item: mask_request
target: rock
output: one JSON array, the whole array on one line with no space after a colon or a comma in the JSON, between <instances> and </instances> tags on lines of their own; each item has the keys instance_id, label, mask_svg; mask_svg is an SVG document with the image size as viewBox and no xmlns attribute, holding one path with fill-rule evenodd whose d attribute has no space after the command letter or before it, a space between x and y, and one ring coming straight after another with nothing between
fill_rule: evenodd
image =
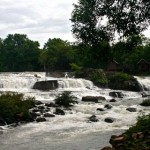
<instances>
[{"instance_id":1,"label":"rock","mask_svg":"<svg viewBox=\"0 0 150 150\"><path fill-rule=\"evenodd\" d=\"M84 96L86 97L82 97L82 101L87 102L93 102L98 103L99 100L106 100L105 97L99 96Z\"/></svg>"},{"instance_id":2,"label":"rock","mask_svg":"<svg viewBox=\"0 0 150 150\"><path fill-rule=\"evenodd\" d=\"M36 100L35 103L35 105L39 105L44 104L40 101Z\"/></svg>"},{"instance_id":3,"label":"rock","mask_svg":"<svg viewBox=\"0 0 150 150\"><path fill-rule=\"evenodd\" d=\"M89 121L94 122L98 122L98 120L96 116L95 115L91 115L93 116L89 117Z\"/></svg>"},{"instance_id":4,"label":"rock","mask_svg":"<svg viewBox=\"0 0 150 150\"><path fill-rule=\"evenodd\" d=\"M41 113L39 112L30 112L31 118L34 120L36 117L41 115Z\"/></svg>"},{"instance_id":5,"label":"rock","mask_svg":"<svg viewBox=\"0 0 150 150\"><path fill-rule=\"evenodd\" d=\"M103 108L97 108L97 111L105 111L105 109Z\"/></svg>"},{"instance_id":6,"label":"rock","mask_svg":"<svg viewBox=\"0 0 150 150\"><path fill-rule=\"evenodd\" d=\"M111 147L107 146L101 149L102 150L113 150Z\"/></svg>"},{"instance_id":7,"label":"rock","mask_svg":"<svg viewBox=\"0 0 150 150\"><path fill-rule=\"evenodd\" d=\"M135 108L132 107L125 109L130 112L136 112L138 110Z\"/></svg>"},{"instance_id":8,"label":"rock","mask_svg":"<svg viewBox=\"0 0 150 150\"><path fill-rule=\"evenodd\" d=\"M33 89L44 90L42 91L54 90L58 88L58 81L56 80L49 80L45 81L39 81L34 84Z\"/></svg>"},{"instance_id":9,"label":"rock","mask_svg":"<svg viewBox=\"0 0 150 150\"><path fill-rule=\"evenodd\" d=\"M124 96L122 92L118 92L112 91L114 92L109 92L109 96L115 97L118 98L123 98Z\"/></svg>"},{"instance_id":10,"label":"rock","mask_svg":"<svg viewBox=\"0 0 150 150\"><path fill-rule=\"evenodd\" d=\"M125 139L123 135L115 136L112 135L110 140L109 143L112 144L113 147L118 147L123 146L123 145L125 141Z\"/></svg>"},{"instance_id":11,"label":"rock","mask_svg":"<svg viewBox=\"0 0 150 150\"><path fill-rule=\"evenodd\" d=\"M43 117L38 117L37 119L36 117L36 122L45 122L47 120Z\"/></svg>"},{"instance_id":12,"label":"rock","mask_svg":"<svg viewBox=\"0 0 150 150\"><path fill-rule=\"evenodd\" d=\"M0 117L0 126L5 126L6 124L5 120L4 119Z\"/></svg>"},{"instance_id":13,"label":"rock","mask_svg":"<svg viewBox=\"0 0 150 150\"><path fill-rule=\"evenodd\" d=\"M45 106L50 107L58 107L58 105L52 102L48 103L46 103Z\"/></svg>"},{"instance_id":14,"label":"rock","mask_svg":"<svg viewBox=\"0 0 150 150\"><path fill-rule=\"evenodd\" d=\"M112 123L116 120L114 118L108 117L107 118L106 117L104 121L108 123Z\"/></svg>"},{"instance_id":15,"label":"rock","mask_svg":"<svg viewBox=\"0 0 150 150\"><path fill-rule=\"evenodd\" d=\"M55 115L54 114L46 113L45 112L44 117L55 117Z\"/></svg>"},{"instance_id":16,"label":"rock","mask_svg":"<svg viewBox=\"0 0 150 150\"><path fill-rule=\"evenodd\" d=\"M104 108L111 109L112 107L112 105L108 104L107 103L104 107Z\"/></svg>"},{"instance_id":17,"label":"rock","mask_svg":"<svg viewBox=\"0 0 150 150\"><path fill-rule=\"evenodd\" d=\"M30 111L34 112L38 112L40 110L38 108L34 108Z\"/></svg>"},{"instance_id":18,"label":"rock","mask_svg":"<svg viewBox=\"0 0 150 150\"><path fill-rule=\"evenodd\" d=\"M112 99L108 102L116 102L116 100L114 99Z\"/></svg>"},{"instance_id":19,"label":"rock","mask_svg":"<svg viewBox=\"0 0 150 150\"><path fill-rule=\"evenodd\" d=\"M58 108L56 108L55 114L58 115L65 115L65 113L62 109Z\"/></svg>"},{"instance_id":20,"label":"rock","mask_svg":"<svg viewBox=\"0 0 150 150\"><path fill-rule=\"evenodd\" d=\"M38 109L42 110L46 108L42 105L41 105L37 107L39 108Z\"/></svg>"}]
</instances>

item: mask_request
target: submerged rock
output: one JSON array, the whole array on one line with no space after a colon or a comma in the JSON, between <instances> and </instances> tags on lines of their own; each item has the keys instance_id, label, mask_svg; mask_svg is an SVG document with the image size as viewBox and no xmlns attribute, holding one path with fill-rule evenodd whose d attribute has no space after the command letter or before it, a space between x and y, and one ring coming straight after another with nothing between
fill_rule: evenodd
<instances>
[{"instance_id":1,"label":"submerged rock","mask_svg":"<svg viewBox=\"0 0 150 150\"><path fill-rule=\"evenodd\" d=\"M108 123L112 123L116 120L114 118L108 117L107 118L106 117L104 121Z\"/></svg>"},{"instance_id":2,"label":"submerged rock","mask_svg":"<svg viewBox=\"0 0 150 150\"><path fill-rule=\"evenodd\" d=\"M110 96L118 98L123 98L124 96L122 92L118 92L114 91L112 92L110 92L109 95Z\"/></svg>"},{"instance_id":3,"label":"submerged rock","mask_svg":"<svg viewBox=\"0 0 150 150\"><path fill-rule=\"evenodd\" d=\"M97 111L105 111L105 109L103 108L97 108Z\"/></svg>"},{"instance_id":4,"label":"submerged rock","mask_svg":"<svg viewBox=\"0 0 150 150\"><path fill-rule=\"evenodd\" d=\"M93 102L98 103L100 99L101 100L106 100L105 97L99 96L84 96L86 97L82 97L82 101L87 102Z\"/></svg>"},{"instance_id":5,"label":"submerged rock","mask_svg":"<svg viewBox=\"0 0 150 150\"><path fill-rule=\"evenodd\" d=\"M65 113L62 109L58 108L56 108L55 114L58 115L65 115Z\"/></svg>"},{"instance_id":6,"label":"submerged rock","mask_svg":"<svg viewBox=\"0 0 150 150\"><path fill-rule=\"evenodd\" d=\"M91 115L93 116L89 117L89 121L94 122L98 122L98 120L96 116L95 115Z\"/></svg>"},{"instance_id":7,"label":"submerged rock","mask_svg":"<svg viewBox=\"0 0 150 150\"><path fill-rule=\"evenodd\" d=\"M54 114L46 113L45 112L44 117L55 117L55 115Z\"/></svg>"},{"instance_id":8,"label":"submerged rock","mask_svg":"<svg viewBox=\"0 0 150 150\"><path fill-rule=\"evenodd\" d=\"M112 105L108 104L107 103L104 107L104 108L111 109L112 107Z\"/></svg>"},{"instance_id":9,"label":"submerged rock","mask_svg":"<svg viewBox=\"0 0 150 150\"><path fill-rule=\"evenodd\" d=\"M38 117L37 119L36 117L36 122L45 122L47 120L43 117Z\"/></svg>"},{"instance_id":10,"label":"submerged rock","mask_svg":"<svg viewBox=\"0 0 150 150\"><path fill-rule=\"evenodd\" d=\"M136 112L138 110L136 108L130 107L126 109L127 111L132 112Z\"/></svg>"}]
</instances>

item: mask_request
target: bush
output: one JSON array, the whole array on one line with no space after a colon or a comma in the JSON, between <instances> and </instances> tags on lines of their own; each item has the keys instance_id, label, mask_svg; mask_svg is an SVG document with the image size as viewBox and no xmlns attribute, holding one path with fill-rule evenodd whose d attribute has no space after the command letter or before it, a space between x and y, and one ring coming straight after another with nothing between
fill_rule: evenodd
<instances>
[{"instance_id":1,"label":"bush","mask_svg":"<svg viewBox=\"0 0 150 150\"><path fill-rule=\"evenodd\" d=\"M28 97L29 98L24 98L23 94L13 93L5 93L0 96L0 118L1 118L6 121L7 125L8 124L20 121L30 121L31 117L29 112L28 110L36 105L35 104L34 98Z\"/></svg>"},{"instance_id":2,"label":"bush","mask_svg":"<svg viewBox=\"0 0 150 150\"><path fill-rule=\"evenodd\" d=\"M77 98L71 95L71 92L67 91L66 91L64 92L60 95L59 94L55 100L55 103L60 106L62 106L66 108L73 106L73 104L77 103L77 101L75 99Z\"/></svg>"},{"instance_id":3,"label":"bush","mask_svg":"<svg viewBox=\"0 0 150 150\"><path fill-rule=\"evenodd\" d=\"M113 82L115 81L119 81L118 80L122 82L127 81L129 81L131 78L131 76L125 73L117 73L109 77L109 80Z\"/></svg>"},{"instance_id":4,"label":"bush","mask_svg":"<svg viewBox=\"0 0 150 150\"><path fill-rule=\"evenodd\" d=\"M150 148L150 137L149 139L150 133L150 114L148 115L143 115L140 117L139 117L137 122L136 125L135 125L127 130L124 134L126 140L125 145L127 150L129 149L134 150L149 150Z\"/></svg>"},{"instance_id":5,"label":"bush","mask_svg":"<svg viewBox=\"0 0 150 150\"><path fill-rule=\"evenodd\" d=\"M150 99L147 99L143 101L140 105L145 106L150 106Z\"/></svg>"}]
</instances>

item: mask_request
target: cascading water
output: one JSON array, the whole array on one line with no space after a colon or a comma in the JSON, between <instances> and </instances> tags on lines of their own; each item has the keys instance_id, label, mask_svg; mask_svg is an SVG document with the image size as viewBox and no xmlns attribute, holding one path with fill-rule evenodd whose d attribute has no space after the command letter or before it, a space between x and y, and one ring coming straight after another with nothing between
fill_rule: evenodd
<instances>
[{"instance_id":1,"label":"cascading water","mask_svg":"<svg viewBox=\"0 0 150 150\"><path fill-rule=\"evenodd\" d=\"M148 95L150 95L150 77L137 77L136 75L135 79L136 78L141 87L141 90Z\"/></svg>"},{"instance_id":2,"label":"cascading water","mask_svg":"<svg viewBox=\"0 0 150 150\"><path fill-rule=\"evenodd\" d=\"M60 150L65 150L63 149L72 150L74 149L79 150L96 150L99 149L100 145L104 146L102 142L94 140L93 137L96 133L102 134L102 132L106 133L110 131L114 133L116 129L126 129L130 126L134 124L138 115L143 112L149 112L149 108L144 109L138 104L143 101L141 94L137 92L121 91L124 95L123 99L115 98L118 101L114 103L109 102L113 97L109 96L109 92L114 91L109 89L101 89L94 86L92 82L84 79L59 78L45 77L45 73L0 73L0 93L4 91L15 91L23 93L26 96L34 96L36 100L39 100L43 102L53 102L56 96L60 93L64 91L71 91L74 96L76 96L79 103L74 105L70 110L65 110L66 115L62 116L57 115L52 118L47 118L47 122L37 123L35 122L20 126L7 136L7 133L0 137L0 149L23 150L27 149L32 150L38 150L42 149L47 150L51 149ZM43 91L36 90L32 89L33 85L38 81L43 81L54 80L52 79L58 80L59 88L55 90ZM106 100L102 100L98 103L89 102L85 102L81 101L83 96L101 96L106 98ZM137 77L137 79L141 85L146 87L147 90L150 90L150 78L141 78ZM97 115L98 122L89 123L88 118L92 115ZM112 117L115 121L110 124L103 121L108 117ZM135 112L130 112L126 110L129 107L133 107L138 110ZM106 109L105 106L107 104L113 105L111 109ZM84 139L85 145L77 140L79 138ZM88 136L92 138L93 144L87 140ZM64 144L62 149L55 144ZM54 108L50 108L49 113L53 113ZM102 112L97 110L97 108L101 108L105 110ZM75 145L72 144L72 141L79 142ZM99 143L96 148L94 143ZM29 146L27 148L23 143L23 142ZM107 141L110 136L107 136L106 142ZM104 138L103 134L100 138ZM16 145L20 146L17 149ZM97 134L96 140L99 136ZM9 138L11 141L7 142Z\"/></svg>"}]
</instances>

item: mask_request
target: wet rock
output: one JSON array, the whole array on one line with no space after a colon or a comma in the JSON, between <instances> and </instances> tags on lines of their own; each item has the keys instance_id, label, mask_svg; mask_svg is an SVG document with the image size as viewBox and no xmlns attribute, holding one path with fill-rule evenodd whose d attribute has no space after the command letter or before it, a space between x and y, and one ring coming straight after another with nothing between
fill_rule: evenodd
<instances>
[{"instance_id":1,"label":"wet rock","mask_svg":"<svg viewBox=\"0 0 150 150\"><path fill-rule=\"evenodd\" d=\"M110 92L109 95L110 96L118 98L123 98L124 96L122 92L118 92L114 91L112 92Z\"/></svg>"},{"instance_id":2,"label":"wet rock","mask_svg":"<svg viewBox=\"0 0 150 150\"><path fill-rule=\"evenodd\" d=\"M112 123L116 120L114 118L108 117L107 118L106 117L104 121L108 123Z\"/></svg>"},{"instance_id":3,"label":"wet rock","mask_svg":"<svg viewBox=\"0 0 150 150\"><path fill-rule=\"evenodd\" d=\"M62 109L58 108L56 108L55 114L58 115L65 115L65 113Z\"/></svg>"},{"instance_id":4,"label":"wet rock","mask_svg":"<svg viewBox=\"0 0 150 150\"><path fill-rule=\"evenodd\" d=\"M113 150L111 147L107 146L101 149L102 150Z\"/></svg>"},{"instance_id":5,"label":"wet rock","mask_svg":"<svg viewBox=\"0 0 150 150\"><path fill-rule=\"evenodd\" d=\"M104 107L104 108L111 109L112 107L112 105L108 104L107 103Z\"/></svg>"},{"instance_id":6,"label":"wet rock","mask_svg":"<svg viewBox=\"0 0 150 150\"><path fill-rule=\"evenodd\" d=\"M38 112L40 110L38 108L34 108L30 111L34 112Z\"/></svg>"},{"instance_id":7,"label":"wet rock","mask_svg":"<svg viewBox=\"0 0 150 150\"><path fill-rule=\"evenodd\" d=\"M39 112L30 112L31 118L34 119L38 116L41 116L41 113Z\"/></svg>"},{"instance_id":8,"label":"wet rock","mask_svg":"<svg viewBox=\"0 0 150 150\"><path fill-rule=\"evenodd\" d=\"M5 126L6 124L5 120L4 119L0 117L0 126Z\"/></svg>"},{"instance_id":9,"label":"wet rock","mask_svg":"<svg viewBox=\"0 0 150 150\"><path fill-rule=\"evenodd\" d=\"M42 91L54 90L58 88L58 81L56 80L49 80L45 81L39 81L34 84L33 89L44 90Z\"/></svg>"},{"instance_id":10,"label":"wet rock","mask_svg":"<svg viewBox=\"0 0 150 150\"><path fill-rule=\"evenodd\" d=\"M36 100L35 103L35 105L39 105L44 104L40 101Z\"/></svg>"},{"instance_id":11,"label":"wet rock","mask_svg":"<svg viewBox=\"0 0 150 150\"><path fill-rule=\"evenodd\" d=\"M36 122L45 122L47 120L43 117L38 117L37 119L36 117Z\"/></svg>"},{"instance_id":12,"label":"wet rock","mask_svg":"<svg viewBox=\"0 0 150 150\"><path fill-rule=\"evenodd\" d=\"M50 107L58 107L58 105L52 102L48 103L46 103L45 106Z\"/></svg>"},{"instance_id":13,"label":"wet rock","mask_svg":"<svg viewBox=\"0 0 150 150\"><path fill-rule=\"evenodd\" d=\"M89 117L89 121L94 122L98 122L98 120L96 116L95 115L91 115L93 116Z\"/></svg>"},{"instance_id":14,"label":"wet rock","mask_svg":"<svg viewBox=\"0 0 150 150\"><path fill-rule=\"evenodd\" d=\"M46 108L42 105L41 105L37 107L39 108L38 109L42 110Z\"/></svg>"},{"instance_id":15,"label":"wet rock","mask_svg":"<svg viewBox=\"0 0 150 150\"><path fill-rule=\"evenodd\" d=\"M116 102L116 100L114 99L112 99L108 102Z\"/></svg>"},{"instance_id":16,"label":"wet rock","mask_svg":"<svg viewBox=\"0 0 150 150\"><path fill-rule=\"evenodd\" d=\"M103 108L97 108L97 111L105 111L105 109Z\"/></svg>"},{"instance_id":17,"label":"wet rock","mask_svg":"<svg viewBox=\"0 0 150 150\"><path fill-rule=\"evenodd\" d=\"M55 115L54 114L46 113L45 112L44 117L55 117Z\"/></svg>"},{"instance_id":18,"label":"wet rock","mask_svg":"<svg viewBox=\"0 0 150 150\"><path fill-rule=\"evenodd\" d=\"M106 100L105 97L99 96L84 96L86 97L82 97L82 101L87 102L93 102L98 103L99 100Z\"/></svg>"},{"instance_id":19,"label":"wet rock","mask_svg":"<svg viewBox=\"0 0 150 150\"><path fill-rule=\"evenodd\" d=\"M127 111L132 112L136 112L138 110L136 108L130 107L126 109Z\"/></svg>"}]
</instances>

